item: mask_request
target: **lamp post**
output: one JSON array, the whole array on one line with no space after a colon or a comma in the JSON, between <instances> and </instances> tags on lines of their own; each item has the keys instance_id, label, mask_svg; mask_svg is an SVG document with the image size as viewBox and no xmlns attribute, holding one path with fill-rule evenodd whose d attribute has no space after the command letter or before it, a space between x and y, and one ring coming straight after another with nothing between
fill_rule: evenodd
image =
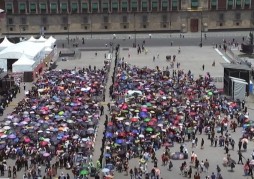
<instances>
[{"instance_id":1,"label":"lamp post","mask_svg":"<svg viewBox=\"0 0 254 179\"><path fill-rule=\"evenodd\" d=\"M136 47L136 13L134 11L134 43L133 47Z\"/></svg>"},{"instance_id":2,"label":"lamp post","mask_svg":"<svg viewBox=\"0 0 254 179\"><path fill-rule=\"evenodd\" d=\"M68 22L67 26L68 34L68 45L69 47L70 36L69 38L70 33L69 28L70 24Z\"/></svg>"},{"instance_id":3,"label":"lamp post","mask_svg":"<svg viewBox=\"0 0 254 179\"><path fill-rule=\"evenodd\" d=\"M201 14L201 26L200 33L201 31L200 42L200 47L202 47L203 43L202 45L203 41L203 15L202 8L200 12Z\"/></svg>"}]
</instances>

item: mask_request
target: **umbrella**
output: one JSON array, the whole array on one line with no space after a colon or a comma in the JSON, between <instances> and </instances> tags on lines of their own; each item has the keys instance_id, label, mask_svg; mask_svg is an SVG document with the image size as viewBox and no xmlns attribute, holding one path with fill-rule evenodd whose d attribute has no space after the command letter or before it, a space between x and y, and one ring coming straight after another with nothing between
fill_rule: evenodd
<instances>
[{"instance_id":1,"label":"umbrella","mask_svg":"<svg viewBox=\"0 0 254 179\"><path fill-rule=\"evenodd\" d=\"M101 171L104 173L106 173L110 171L108 168L103 168Z\"/></svg>"},{"instance_id":2,"label":"umbrella","mask_svg":"<svg viewBox=\"0 0 254 179\"><path fill-rule=\"evenodd\" d=\"M212 96L214 94L210 91L206 94L208 94L208 96Z\"/></svg>"},{"instance_id":3,"label":"umbrella","mask_svg":"<svg viewBox=\"0 0 254 179\"><path fill-rule=\"evenodd\" d=\"M80 175L88 175L89 174L88 170L84 169L80 171Z\"/></svg>"},{"instance_id":4,"label":"umbrella","mask_svg":"<svg viewBox=\"0 0 254 179\"><path fill-rule=\"evenodd\" d=\"M113 133L106 132L108 133L105 134L106 138L112 138L113 137Z\"/></svg>"},{"instance_id":5,"label":"umbrella","mask_svg":"<svg viewBox=\"0 0 254 179\"><path fill-rule=\"evenodd\" d=\"M131 122L137 122L138 120L138 118L131 118Z\"/></svg>"},{"instance_id":6,"label":"umbrella","mask_svg":"<svg viewBox=\"0 0 254 179\"><path fill-rule=\"evenodd\" d=\"M8 130L12 128L9 126L4 126L3 128L4 130Z\"/></svg>"},{"instance_id":7,"label":"umbrella","mask_svg":"<svg viewBox=\"0 0 254 179\"><path fill-rule=\"evenodd\" d=\"M41 141L40 144L41 146L45 146L49 144L48 143L47 141Z\"/></svg>"},{"instance_id":8,"label":"umbrella","mask_svg":"<svg viewBox=\"0 0 254 179\"><path fill-rule=\"evenodd\" d=\"M16 137L16 135L15 134L11 134L7 137L10 139L15 139Z\"/></svg>"},{"instance_id":9,"label":"umbrella","mask_svg":"<svg viewBox=\"0 0 254 179\"><path fill-rule=\"evenodd\" d=\"M121 139L117 139L116 142L118 144L122 144L126 141L122 139Z\"/></svg>"},{"instance_id":10,"label":"umbrella","mask_svg":"<svg viewBox=\"0 0 254 179\"><path fill-rule=\"evenodd\" d=\"M43 153L43 156L46 157L50 156L50 154L46 152L47 153Z\"/></svg>"},{"instance_id":11,"label":"umbrella","mask_svg":"<svg viewBox=\"0 0 254 179\"><path fill-rule=\"evenodd\" d=\"M153 130L153 128L149 127L148 126L145 130L148 132L152 132Z\"/></svg>"},{"instance_id":12,"label":"umbrella","mask_svg":"<svg viewBox=\"0 0 254 179\"><path fill-rule=\"evenodd\" d=\"M150 118L146 118L145 117L144 122L149 122L150 120Z\"/></svg>"}]
</instances>

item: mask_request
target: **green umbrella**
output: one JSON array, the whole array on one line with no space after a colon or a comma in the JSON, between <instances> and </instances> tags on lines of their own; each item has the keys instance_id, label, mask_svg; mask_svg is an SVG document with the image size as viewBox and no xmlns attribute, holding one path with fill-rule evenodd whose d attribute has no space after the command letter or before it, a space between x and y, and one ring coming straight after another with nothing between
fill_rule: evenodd
<instances>
[{"instance_id":1,"label":"green umbrella","mask_svg":"<svg viewBox=\"0 0 254 179\"><path fill-rule=\"evenodd\" d=\"M64 111L61 111L57 114L61 116L64 114Z\"/></svg>"},{"instance_id":2,"label":"green umbrella","mask_svg":"<svg viewBox=\"0 0 254 179\"><path fill-rule=\"evenodd\" d=\"M152 132L153 130L153 128L149 127L147 127L146 130L148 132Z\"/></svg>"},{"instance_id":3,"label":"green umbrella","mask_svg":"<svg viewBox=\"0 0 254 179\"><path fill-rule=\"evenodd\" d=\"M144 122L149 122L150 120L150 118L146 118L145 117Z\"/></svg>"},{"instance_id":4,"label":"green umbrella","mask_svg":"<svg viewBox=\"0 0 254 179\"><path fill-rule=\"evenodd\" d=\"M147 107L151 107L153 105L150 103L146 103L146 104Z\"/></svg>"},{"instance_id":5,"label":"green umbrella","mask_svg":"<svg viewBox=\"0 0 254 179\"><path fill-rule=\"evenodd\" d=\"M214 95L213 94L210 90L207 94L210 96Z\"/></svg>"},{"instance_id":6,"label":"green umbrella","mask_svg":"<svg viewBox=\"0 0 254 179\"><path fill-rule=\"evenodd\" d=\"M128 113L128 110L122 110L123 113Z\"/></svg>"},{"instance_id":7,"label":"green umbrella","mask_svg":"<svg viewBox=\"0 0 254 179\"><path fill-rule=\"evenodd\" d=\"M80 171L80 175L88 175L89 172L85 169Z\"/></svg>"}]
</instances>

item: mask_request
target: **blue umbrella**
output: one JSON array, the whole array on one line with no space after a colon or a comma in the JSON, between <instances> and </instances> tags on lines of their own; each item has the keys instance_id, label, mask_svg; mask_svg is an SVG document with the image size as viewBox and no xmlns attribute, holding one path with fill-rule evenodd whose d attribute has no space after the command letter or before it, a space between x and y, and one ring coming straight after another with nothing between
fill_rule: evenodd
<instances>
[{"instance_id":1,"label":"blue umbrella","mask_svg":"<svg viewBox=\"0 0 254 179\"><path fill-rule=\"evenodd\" d=\"M122 139L117 139L116 142L118 144L123 144L125 141Z\"/></svg>"},{"instance_id":2,"label":"blue umbrella","mask_svg":"<svg viewBox=\"0 0 254 179\"><path fill-rule=\"evenodd\" d=\"M105 156L103 157L111 157L111 154L107 153L103 155Z\"/></svg>"},{"instance_id":3,"label":"blue umbrella","mask_svg":"<svg viewBox=\"0 0 254 179\"><path fill-rule=\"evenodd\" d=\"M144 118L148 117L149 116L147 112L142 111L142 112L139 113L139 117Z\"/></svg>"},{"instance_id":4,"label":"blue umbrella","mask_svg":"<svg viewBox=\"0 0 254 179\"><path fill-rule=\"evenodd\" d=\"M133 130L132 131L133 134L138 134L139 132L139 131L135 129Z\"/></svg>"},{"instance_id":5,"label":"blue umbrella","mask_svg":"<svg viewBox=\"0 0 254 179\"><path fill-rule=\"evenodd\" d=\"M107 137L105 138L112 138L113 137L113 133L111 133L107 132L105 136Z\"/></svg>"}]
</instances>

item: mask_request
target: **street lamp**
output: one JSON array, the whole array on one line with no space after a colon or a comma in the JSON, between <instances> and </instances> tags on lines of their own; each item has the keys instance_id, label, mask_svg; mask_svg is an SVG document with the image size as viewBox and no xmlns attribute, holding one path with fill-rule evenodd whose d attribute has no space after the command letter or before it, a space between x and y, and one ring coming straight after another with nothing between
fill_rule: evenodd
<instances>
[{"instance_id":1,"label":"street lamp","mask_svg":"<svg viewBox=\"0 0 254 179\"><path fill-rule=\"evenodd\" d=\"M69 38L70 33L69 29L70 25L68 22L67 26L68 34L68 45L69 47L70 36Z\"/></svg>"},{"instance_id":2,"label":"street lamp","mask_svg":"<svg viewBox=\"0 0 254 179\"><path fill-rule=\"evenodd\" d=\"M134 42L133 47L136 47L136 13L134 11Z\"/></svg>"},{"instance_id":3,"label":"street lamp","mask_svg":"<svg viewBox=\"0 0 254 179\"><path fill-rule=\"evenodd\" d=\"M200 47L202 47L203 43L202 45L203 41L203 14L202 7L200 8L201 10L200 9L201 17L201 25L200 34L201 32L200 41Z\"/></svg>"}]
</instances>

